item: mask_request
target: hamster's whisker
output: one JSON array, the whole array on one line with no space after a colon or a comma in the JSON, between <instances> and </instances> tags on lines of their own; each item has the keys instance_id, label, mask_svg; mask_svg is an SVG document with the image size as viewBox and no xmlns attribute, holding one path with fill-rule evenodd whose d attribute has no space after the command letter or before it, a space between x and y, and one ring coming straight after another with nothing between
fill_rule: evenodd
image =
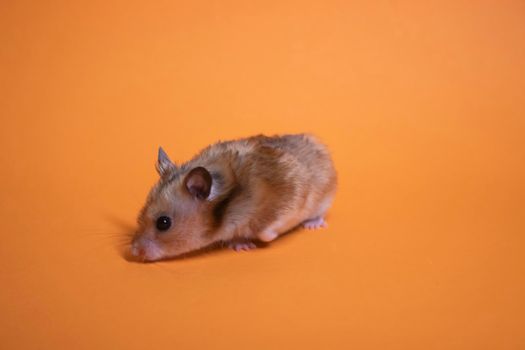
<instances>
[{"instance_id":1,"label":"hamster's whisker","mask_svg":"<svg viewBox=\"0 0 525 350\"><path fill-rule=\"evenodd\" d=\"M157 262L154 262L153 265L157 267L156 268L166 271L170 273L173 273L174 271L170 269L161 263Z\"/></svg>"},{"instance_id":2,"label":"hamster's whisker","mask_svg":"<svg viewBox=\"0 0 525 350\"><path fill-rule=\"evenodd\" d=\"M89 233L80 235L80 237L126 237L132 237L133 235L132 233L120 232L98 232L96 233Z\"/></svg>"}]
</instances>

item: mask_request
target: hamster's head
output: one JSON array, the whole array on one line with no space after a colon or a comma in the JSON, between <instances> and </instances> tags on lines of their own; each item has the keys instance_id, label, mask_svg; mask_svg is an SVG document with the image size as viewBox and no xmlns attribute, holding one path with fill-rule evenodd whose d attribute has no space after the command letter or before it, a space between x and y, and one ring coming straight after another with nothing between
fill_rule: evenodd
<instances>
[{"instance_id":1,"label":"hamster's head","mask_svg":"<svg viewBox=\"0 0 525 350\"><path fill-rule=\"evenodd\" d=\"M212 178L208 170L203 167L196 167L192 169L180 169L170 160L164 151L160 147L156 169L161 177L156 185L151 189L145 205L139 214L138 223L139 227L131 243L131 254L139 261L154 261L172 257L202 248L212 243L211 236L212 225L210 204L207 200L210 194L212 183Z\"/></svg>"}]
</instances>

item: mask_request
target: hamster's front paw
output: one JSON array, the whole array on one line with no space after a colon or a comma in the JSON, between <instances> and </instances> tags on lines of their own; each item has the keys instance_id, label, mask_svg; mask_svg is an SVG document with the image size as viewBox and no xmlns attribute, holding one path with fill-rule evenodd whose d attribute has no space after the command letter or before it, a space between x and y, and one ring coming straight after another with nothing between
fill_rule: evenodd
<instances>
[{"instance_id":1,"label":"hamster's front paw","mask_svg":"<svg viewBox=\"0 0 525 350\"><path fill-rule=\"evenodd\" d=\"M233 241L228 243L228 247L238 252L241 251L246 251L257 248L257 247L254 242L246 241L241 242L239 241Z\"/></svg>"}]
</instances>

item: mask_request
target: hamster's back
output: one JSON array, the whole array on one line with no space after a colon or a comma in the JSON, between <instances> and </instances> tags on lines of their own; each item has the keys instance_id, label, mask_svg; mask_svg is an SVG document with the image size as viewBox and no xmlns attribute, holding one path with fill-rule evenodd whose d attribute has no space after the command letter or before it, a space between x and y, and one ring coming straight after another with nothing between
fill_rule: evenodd
<instances>
[{"instance_id":1,"label":"hamster's back","mask_svg":"<svg viewBox=\"0 0 525 350\"><path fill-rule=\"evenodd\" d=\"M326 190L325 186L336 186L336 174L330 154L326 146L319 141L315 136L308 134L289 134L291 135L273 136L269 137L261 135L248 139L258 144L255 148L253 152L266 153L263 149L268 148L274 150L273 155L279 158L280 163L293 173L301 173L301 177L309 180Z\"/></svg>"}]
</instances>

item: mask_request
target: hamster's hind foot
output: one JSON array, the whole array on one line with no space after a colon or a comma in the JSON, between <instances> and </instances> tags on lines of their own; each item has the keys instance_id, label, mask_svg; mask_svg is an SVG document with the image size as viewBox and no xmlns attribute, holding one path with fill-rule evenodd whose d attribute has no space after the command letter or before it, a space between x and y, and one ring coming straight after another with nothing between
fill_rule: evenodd
<instances>
[{"instance_id":1,"label":"hamster's hind foot","mask_svg":"<svg viewBox=\"0 0 525 350\"><path fill-rule=\"evenodd\" d=\"M314 229L323 228L327 226L327 224L323 217L318 217L316 218L310 219L303 222L302 225L304 228L309 229Z\"/></svg>"}]
</instances>

